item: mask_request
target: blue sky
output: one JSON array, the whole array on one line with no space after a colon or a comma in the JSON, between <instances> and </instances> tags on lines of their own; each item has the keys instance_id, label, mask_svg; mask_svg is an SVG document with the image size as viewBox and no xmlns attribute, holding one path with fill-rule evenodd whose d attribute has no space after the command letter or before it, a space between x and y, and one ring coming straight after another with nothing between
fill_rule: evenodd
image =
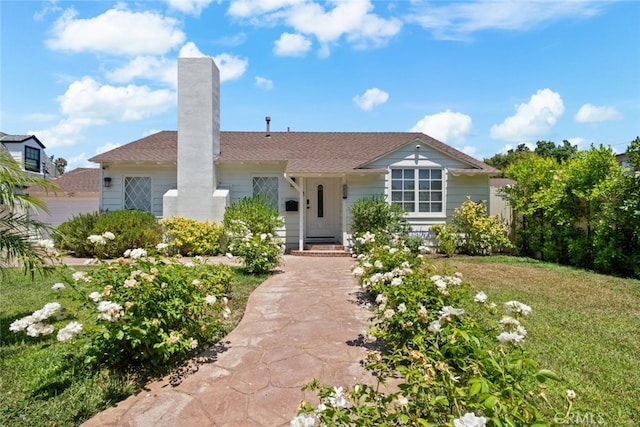
<instances>
[{"instance_id":1,"label":"blue sky","mask_svg":"<svg viewBox=\"0 0 640 427\"><path fill-rule=\"evenodd\" d=\"M271 116L271 131L423 131L481 160L522 143L569 140L584 149L591 143L609 145L620 153L640 132L640 2L632 1L386 1L354 0L321 2L309 0L177 0L125 2L78 1L1 1L0 131L11 134L35 134L47 147L47 154L66 158L71 168L97 165L86 162L94 155L161 130L176 130L176 61L179 56L213 56L221 71L221 130L264 130L264 116Z\"/></svg>"}]
</instances>

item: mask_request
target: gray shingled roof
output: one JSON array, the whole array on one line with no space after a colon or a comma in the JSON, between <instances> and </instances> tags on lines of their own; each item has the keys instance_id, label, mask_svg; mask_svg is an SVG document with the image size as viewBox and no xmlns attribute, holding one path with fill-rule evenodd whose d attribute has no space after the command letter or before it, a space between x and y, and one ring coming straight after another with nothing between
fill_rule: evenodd
<instances>
[{"instance_id":1,"label":"gray shingled roof","mask_svg":"<svg viewBox=\"0 0 640 427\"><path fill-rule=\"evenodd\" d=\"M43 148L45 148L44 144L40 141L33 135L10 135L0 131L0 143L20 143L32 138Z\"/></svg>"},{"instance_id":2,"label":"gray shingled roof","mask_svg":"<svg viewBox=\"0 0 640 427\"><path fill-rule=\"evenodd\" d=\"M290 173L323 173L374 172L367 168L367 164L409 143L414 143L418 140L469 165L469 169L482 173L498 173L496 169L422 133L413 132L272 132L268 138L264 132L235 132L223 131L220 136L221 149L220 162L287 162L286 171ZM162 131L93 157L88 160L98 163L125 162L164 162L168 163L177 161L177 131Z\"/></svg>"}]
</instances>

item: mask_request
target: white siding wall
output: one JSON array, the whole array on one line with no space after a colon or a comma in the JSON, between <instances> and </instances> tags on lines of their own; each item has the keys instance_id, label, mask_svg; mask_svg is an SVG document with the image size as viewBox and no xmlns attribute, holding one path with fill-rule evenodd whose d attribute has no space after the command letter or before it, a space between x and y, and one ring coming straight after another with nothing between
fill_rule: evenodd
<instances>
[{"instance_id":1,"label":"white siding wall","mask_svg":"<svg viewBox=\"0 0 640 427\"><path fill-rule=\"evenodd\" d=\"M253 196L253 177L266 177L270 176L277 177L279 181L278 202L278 208L279 214L285 219L286 235L286 244L287 248L297 248L299 237L299 212L287 212L285 209L285 203L289 200L295 200L299 202L299 209L302 209L303 204L299 197L297 190L291 186L289 182L284 178L284 166L276 164L258 164L254 163L246 164L227 164L217 165L218 188L226 188L230 190L231 200L231 204L244 198ZM281 236L285 234L285 230L282 230Z\"/></svg>"},{"instance_id":2,"label":"white siding wall","mask_svg":"<svg viewBox=\"0 0 640 427\"><path fill-rule=\"evenodd\" d=\"M3 143L3 144L7 149L10 153L14 160L19 163L23 171L24 169L24 156L25 146L31 147L40 151L40 173L43 173L42 168L42 161L47 162L46 154L42 148L35 140L31 139L26 139L28 140L18 143L13 142ZM50 169L50 175L54 175L55 171ZM35 172L30 172L31 173L38 174Z\"/></svg>"},{"instance_id":3,"label":"white siding wall","mask_svg":"<svg viewBox=\"0 0 640 427\"><path fill-rule=\"evenodd\" d=\"M426 231L431 225L444 222L453 215L454 209L458 207L470 196L472 200L478 202L483 200L489 202L489 177L485 175L465 175L455 176L448 172L445 176L445 188L446 208L445 215L439 215L421 216L413 215L408 219L415 231ZM468 168L468 165L450 157L446 154L434 149L427 145L415 141L379 160L369 166L374 168L409 167L441 167L447 169L459 169ZM390 184L390 174L386 174L383 184L386 195ZM420 145L420 149L416 149L416 145Z\"/></svg>"},{"instance_id":4,"label":"white siding wall","mask_svg":"<svg viewBox=\"0 0 640 427\"><path fill-rule=\"evenodd\" d=\"M107 169L102 171L103 177L111 177L111 188L104 188L103 183L103 179L100 180L102 199L102 203L100 209L104 211L112 211L124 209L124 177L151 177L152 195L152 213L158 217L162 217L162 197L165 192L170 189L175 189L177 185L177 171L175 165L110 165Z\"/></svg>"}]
</instances>

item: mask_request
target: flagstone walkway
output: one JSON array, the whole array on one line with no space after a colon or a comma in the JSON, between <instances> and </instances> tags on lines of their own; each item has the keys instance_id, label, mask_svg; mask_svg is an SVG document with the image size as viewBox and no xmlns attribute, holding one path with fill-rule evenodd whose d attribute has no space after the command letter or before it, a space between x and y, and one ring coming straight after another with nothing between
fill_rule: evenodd
<instances>
[{"instance_id":1,"label":"flagstone walkway","mask_svg":"<svg viewBox=\"0 0 640 427\"><path fill-rule=\"evenodd\" d=\"M104 426L157 427L165 426L268 427L288 426L302 400L318 402L313 393L301 391L301 387L316 378L323 384L344 386L362 382L373 383L373 377L359 365L365 354L364 348L353 344L367 325L368 312L357 303L358 286L350 271L353 261L349 258L321 258L285 256L285 262L281 269L255 290L250 297L245 315L238 327L225 338L221 344L203 354L210 362L199 365L197 372L189 374L174 387L175 375L153 383L140 393L121 402L84 423L86 427Z\"/></svg>"}]
</instances>

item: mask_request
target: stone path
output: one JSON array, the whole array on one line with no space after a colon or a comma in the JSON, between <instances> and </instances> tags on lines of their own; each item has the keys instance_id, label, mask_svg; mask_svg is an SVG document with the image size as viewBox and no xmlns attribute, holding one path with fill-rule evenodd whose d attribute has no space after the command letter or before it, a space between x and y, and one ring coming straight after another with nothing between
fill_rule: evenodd
<instances>
[{"instance_id":1,"label":"stone path","mask_svg":"<svg viewBox=\"0 0 640 427\"><path fill-rule=\"evenodd\" d=\"M356 281L349 272L354 260L347 258L317 258L285 256L285 262L281 269L252 293L245 315L236 329L227 336L219 348L210 350L203 355L211 357L212 362L201 365L196 373L188 376L176 387L171 386L169 378L148 385L147 389L92 418L83 425L87 427L104 426L158 427L163 426L269 427L288 426L302 400L316 401L314 393L302 392L301 387L317 377L324 385L352 385L357 382L373 383L372 377L359 365L365 354L364 348L352 344L367 325L368 312L356 303L358 289Z\"/></svg>"}]
</instances>

